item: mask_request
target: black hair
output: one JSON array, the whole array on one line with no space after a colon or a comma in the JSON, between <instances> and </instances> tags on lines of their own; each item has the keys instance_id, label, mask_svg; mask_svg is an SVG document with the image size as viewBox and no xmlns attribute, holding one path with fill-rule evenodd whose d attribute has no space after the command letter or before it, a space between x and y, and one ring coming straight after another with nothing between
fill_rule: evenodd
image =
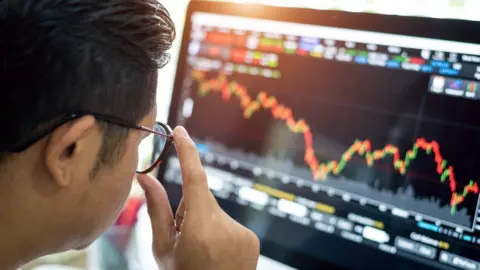
<instances>
[{"instance_id":1,"label":"black hair","mask_svg":"<svg viewBox=\"0 0 480 270\"><path fill-rule=\"evenodd\" d=\"M130 122L136 123L146 116L154 106L157 86L157 70L168 62L169 56L165 51L169 50L175 37L175 27L165 7L156 0L0 0L0 155L7 156L9 147L28 140L58 118L74 112L88 112L114 116ZM128 130L106 123L101 123L104 133L104 142L100 156L100 162L106 162L118 153L124 139L128 134Z\"/></svg>"}]
</instances>

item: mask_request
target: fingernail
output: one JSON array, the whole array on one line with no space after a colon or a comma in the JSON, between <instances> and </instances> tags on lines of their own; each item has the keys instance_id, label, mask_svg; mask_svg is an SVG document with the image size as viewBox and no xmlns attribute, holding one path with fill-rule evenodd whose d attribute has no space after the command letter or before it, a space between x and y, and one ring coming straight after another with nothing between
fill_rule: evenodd
<instances>
[{"instance_id":1,"label":"fingernail","mask_svg":"<svg viewBox=\"0 0 480 270\"><path fill-rule=\"evenodd\" d=\"M186 138L190 138L188 134L188 133L184 127L183 127L180 126L175 129L175 133L178 137L179 136Z\"/></svg>"}]
</instances>

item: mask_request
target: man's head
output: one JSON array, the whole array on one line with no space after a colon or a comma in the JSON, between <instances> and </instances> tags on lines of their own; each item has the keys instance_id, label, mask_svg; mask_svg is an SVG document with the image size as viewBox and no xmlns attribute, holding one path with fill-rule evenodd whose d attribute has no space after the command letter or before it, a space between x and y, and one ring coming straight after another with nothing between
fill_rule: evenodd
<instances>
[{"instance_id":1,"label":"man's head","mask_svg":"<svg viewBox=\"0 0 480 270\"><path fill-rule=\"evenodd\" d=\"M19 228L21 222L35 226L29 233L23 232L25 237L41 237L36 231L43 231L42 245L53 252L63 249L77 248L88 244L107 228L119 212L130 189L137 164L137 148L145 133L102 122L89 115L65 123L24 150L18 151L15 146L23 145L57 124L60 119L72 113L80 112L106 115L144 126L153 126L156 114L155 97L157 82L157 69L166 64L168 57L166 51L170 48L175 36L174 26L165 8L155 0L0 0L0 130L0 193L2 200L0 219L8 219L3 227Z\"/></svg>"}]
</instances>

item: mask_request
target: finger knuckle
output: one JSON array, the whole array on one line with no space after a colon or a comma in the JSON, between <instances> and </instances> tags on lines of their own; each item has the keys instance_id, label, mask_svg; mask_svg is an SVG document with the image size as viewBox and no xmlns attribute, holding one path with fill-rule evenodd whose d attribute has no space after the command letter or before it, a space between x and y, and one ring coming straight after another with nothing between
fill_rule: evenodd
<instances>
[{"instance_id":1,"label":"finger knuckle","mask_svg":"<svg viewBox=\"0 0 480 270\"><path fill-rule=\"evenodd\" d=\"M213 247L217 246L217 241L216 236L210 229L205 226L198 226L195 235L191 236L196 240L194 242L196 243L205 250L208 250Z\"/></svg>"}]
</instances>

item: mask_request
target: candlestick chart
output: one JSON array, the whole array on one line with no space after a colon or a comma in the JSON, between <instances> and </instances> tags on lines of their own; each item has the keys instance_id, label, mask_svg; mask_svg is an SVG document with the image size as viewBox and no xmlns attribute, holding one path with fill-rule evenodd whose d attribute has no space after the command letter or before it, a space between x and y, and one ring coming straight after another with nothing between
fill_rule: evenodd
<instances>
[{"instance_id":1,"label":"candlestick chart","mask_svg":"<svg viewBox=\"0 0 480 270\"><path fill-rule=\"evenodd\" d=\"M304 161L312 173L312 181L325 182L329 175L339 176L347 168L354 157L360 157L368 167L373 168L377 162L388 159L392 161L391 167L398 175L405 175L416 160L421 152L431 159L436 168L437 181L447 186L450 192L449 206L451 215L454 215L458 206L462 204L468 196L478 196L479 192L478 180L470 178L463 187L458 182L455 173L455 165L448 162L442 154L439 142L430 138L419 137L415 139L411 148L403 151L398 147L392 144L388 144L381 148L375 150L369 138L356 139L337 160L331 160L321 161L317 156L314 144L314 137L311 127L306 119L296 119L294 110L273 96L264 91L259 92L255 98L250 95L248 89L240 83L228 79L226 75L220 74L214 78L208 80L205 72L194 70L192 76L198 84L198 94L202 97L213 94L219 94L225 102L235 99L240 103L244 119L251 119L255 117L255 113L261 110L266 110L270 112L272 118L285 124L289 131L303 136L304 144Z\"/></svg>"}]
</instances>

